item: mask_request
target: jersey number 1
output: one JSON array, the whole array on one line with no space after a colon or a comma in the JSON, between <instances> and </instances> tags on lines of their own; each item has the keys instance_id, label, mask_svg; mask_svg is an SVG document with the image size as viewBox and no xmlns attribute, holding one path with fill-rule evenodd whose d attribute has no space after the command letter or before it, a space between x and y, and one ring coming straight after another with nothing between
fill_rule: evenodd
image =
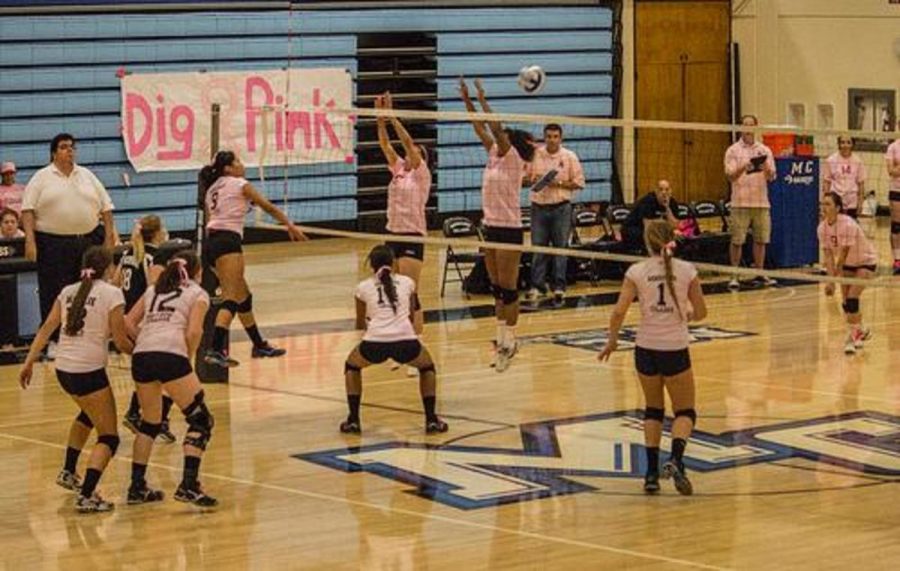
<instances>
[{"instance_id":1,"label":"jersey number 1","mask_svg":"<svg viewBox=\"0 0 900 571\"><path fill-rule=\"evenodd\" d=\"M658 286L659 293L659 297L657 303L658 306L666 306L665 297L665 286L663 283L659 283Z\"/></svg>"}]
</instances>

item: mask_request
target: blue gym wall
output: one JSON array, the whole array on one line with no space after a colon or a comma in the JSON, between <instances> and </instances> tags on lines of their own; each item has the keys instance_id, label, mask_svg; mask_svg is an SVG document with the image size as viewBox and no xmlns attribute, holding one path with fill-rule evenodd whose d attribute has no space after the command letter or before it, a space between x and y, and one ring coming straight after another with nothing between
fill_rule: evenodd
<instances>
[{"instance_id":1,"label":"blue gym wall","mask_svg":"<svg viewBox=\"0 0 900 571\"><path fill-rule=\"evenodd\" d=\"M614 81L613 10L602 7L551 7L310 10L297 2L292 9L215 12L105 13L85 15L0 15L0 159L16 161L22 184L49 160L48 142L58 132L72 132L79 140L79 162L91 168L107 186L117 207L117 222L121 232L129 229L134 218L153 211L163 216L170 230L190 230L195 223L196 173L192 171L135 174L128 164L120 134L120 90L116 71L143 72L253 69L283 67L343 67L356 74L356 33L425 31L437 34L439 110L462 110L455 87L458 76L483 77L495 111L612 117ZM280 203L286 177L289 184L289 215L304 222L356 220L356 166L338 163L288 168L287 178L282 168L267 168L264 192ZM460 123L441 122L438 129L438 203L440 213L480 210L480 179L485 159L472 131ZM589 183L578 201L608 200L611 189L613 147L609 129L580 127L566 129L566 144L582 158ZM516 86L515 75L523 65L542 65L551 79L541 96L525 96ZM131 186L126 188L123 173L129 175Z\"/></svg>"}]
</instances>

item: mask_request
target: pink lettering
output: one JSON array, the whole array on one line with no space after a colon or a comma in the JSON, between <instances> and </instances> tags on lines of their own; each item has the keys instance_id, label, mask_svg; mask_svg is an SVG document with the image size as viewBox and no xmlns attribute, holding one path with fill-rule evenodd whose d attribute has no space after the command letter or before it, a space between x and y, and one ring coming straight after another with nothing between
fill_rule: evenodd
<instances>
[{"instance_id":1,"label":"pink lettering","mask_svg":"<svg viewBox=\"0 0 900 571\"><path fill-rule=\"evenodd\" d=\"M194 113L190 107L186 105L179 105L174 107L170 116L170 120L169 127L173 138L176 142L181 143L181 149L162 151L161 149L157 154L157 158L161 160L175 160L188 159L192 156L195 119Z\"/></svg>"},{"instance_id":2,"label":"pink lettering","mask_svg":"<svg viewBox=\"0 0 900 571\"><path fill-rule=\"evenodd\" d=\"M247 78L245 85L245 96L246 106L245 110L246 124L246 143L247 151L252 153L256 151L256 120L262 113L264 108L273 104L274 98L274 94L270 85L264 78L257 76L252 76ZM258 94L262 95L263 100L257 104L253 96Z\"/></svg>"},{"instance_id":3,"label":"pink lettering","mask_svg":"<svg viewBox=\"0 0 900 571\"><path fill-rule=\"evenodd\" d=\"M131 156L136 157L144 153L150 142L152 135L152 124L153 122L151 108L147 101L140 95L132 93L127 93L125 100L125 137ZM139 138L135 138L135 113L140 113L143 118L143 130Z\"/></svg>"}]
</instances>

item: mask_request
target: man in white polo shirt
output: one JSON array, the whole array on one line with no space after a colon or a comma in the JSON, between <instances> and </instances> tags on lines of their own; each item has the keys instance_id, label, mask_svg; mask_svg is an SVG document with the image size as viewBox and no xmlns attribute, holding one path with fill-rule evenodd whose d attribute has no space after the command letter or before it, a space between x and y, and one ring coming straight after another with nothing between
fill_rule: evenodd
<instances>
[{"instance_id":1,"label":"man in white polo shirt","mask_svg":"<svg viewBox=\"0 0 900 571\"><path fill-rule=\"evenodd\" d=\"M102 244L111 247L119 241L112 216L113 204L104 186L91 171L75 163L76 146L74 137L66 132L55 136L50 145L51 163L35 173L26 186L22 202L22 222L26 237L25 254L28 259L37 262L38 284L42 320L46 319L56 298L64 287L78 280L83 255L89 246ZM52 348L47 354L52 356Z\"/></svg>"}]
</instances>

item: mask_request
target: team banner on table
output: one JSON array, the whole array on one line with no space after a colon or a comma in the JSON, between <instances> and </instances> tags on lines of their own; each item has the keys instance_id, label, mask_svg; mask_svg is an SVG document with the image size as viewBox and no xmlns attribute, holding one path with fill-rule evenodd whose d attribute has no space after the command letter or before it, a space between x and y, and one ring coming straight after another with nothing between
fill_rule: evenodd
<instances>
[{"instance_id":1,"label":"team banner on table","mask_svg":"<svg viewBox=\"0 0 900 571\"><path fill-rule=\"evenodd\" d=\"M331 109L347 109L351 107L352 81L348 70L331 68L226 72L196 72L123 75L122 80L122 132L128 158L137 172L150 171L196 169L209 162L213 104L220 103L219 149L234 150L246 166L290 165L353 160L353 117L331 113Z\"/></svg>"}]
</instances>

